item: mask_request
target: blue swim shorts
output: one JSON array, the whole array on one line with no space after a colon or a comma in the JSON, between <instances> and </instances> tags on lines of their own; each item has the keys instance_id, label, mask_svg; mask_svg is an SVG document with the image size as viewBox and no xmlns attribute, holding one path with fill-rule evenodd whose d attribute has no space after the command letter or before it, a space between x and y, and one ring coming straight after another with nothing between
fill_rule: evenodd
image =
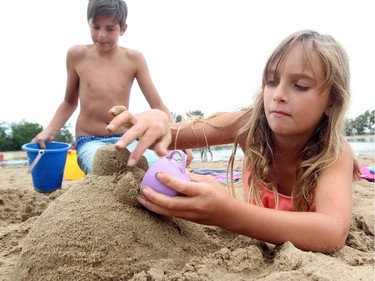
<instances>
[{"instance_id":1,"label":"blue swim shorts","mask_svg":"<svg viewBox=\"0 0 375 281\"><path fill-rule=\"evenodd\" d=\"M118 134L119 135L103 136L81 136L76 138L76 149L77 153L78 163L81 169L87 174L92 172L92 166L95 154L97 149L101 147L106 145L115 144L119 140L122 135ZM142 154L146 157L149 166L150 166L159 159L158 155L154 151L150 150L146 150L144 154ZM133 151L138 142L135 140L127 146L128 151Z\"/></svg>"}]
</instances>

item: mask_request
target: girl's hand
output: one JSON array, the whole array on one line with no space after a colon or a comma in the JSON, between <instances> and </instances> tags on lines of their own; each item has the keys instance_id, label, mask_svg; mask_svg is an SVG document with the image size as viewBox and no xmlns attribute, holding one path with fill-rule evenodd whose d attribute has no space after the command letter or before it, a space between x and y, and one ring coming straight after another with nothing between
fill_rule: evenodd
<instances>
[{"instance_id":1,"label":"girl's hand","mask_svg":"<svg viewBox=\"0 0 375 281\"><path fill-rule=\"evenodd\" d=\"M210 176L189 174L191 182L184 181L163 172L159 172L156 176L158 180L167 186L184 195L172 197L159 193L148 187L142 188L141 193L138 197L138 202L150 210L161 215L177 217L183 219L202 224L221 226L227 219L231 219L230 212L230 207L235 200L215 179Z\"/></svg>"},{"instance_id":2,"label":"girl's hand","mask_svg":"<svg viewBox=\"0 0 375 281\"><path fill-rule=\"evenodd\" d=\"M111 114L115 116L106 128L109 132L113 132L122 125L128 128L128 129L119 140L116 144L116 149L122 149L129 145L134 139L139 139L139 141L133 152L131 152L128 162L128 166L134 166L139 160L147 148L152 148L160 156L164 156L168 154L167 148L171 141L171 133L169 120L167 114L162 111L157 109L153 109L134 115L127 111L126 107L116 106L109 110Z\"/></svg>"}]
</instances>

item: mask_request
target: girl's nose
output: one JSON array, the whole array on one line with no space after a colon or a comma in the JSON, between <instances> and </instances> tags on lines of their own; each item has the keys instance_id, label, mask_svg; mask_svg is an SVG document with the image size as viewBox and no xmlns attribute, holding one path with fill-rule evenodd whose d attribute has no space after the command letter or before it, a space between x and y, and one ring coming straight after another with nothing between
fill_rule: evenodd
<instances>
[{"instance_id":1,"label":"girl's nose","mask_svg":"<svg viewBox=\"0 0 375 281\"><path fill-rule=\"evenodd\" d=\"M274 90L273 96L273 100L277 102L287 102L287 86L281 82L280 82Z\"/></svg>"}]
</instances>

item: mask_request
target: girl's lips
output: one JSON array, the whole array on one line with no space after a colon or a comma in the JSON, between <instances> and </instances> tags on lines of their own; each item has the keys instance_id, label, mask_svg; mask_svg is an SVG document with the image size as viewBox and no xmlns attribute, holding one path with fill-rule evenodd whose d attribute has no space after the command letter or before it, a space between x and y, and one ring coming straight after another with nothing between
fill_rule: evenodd
<instances>
[{"instance_id":1,"label":"girl's lips","mask_svg":"<svg viewBox=\"0 0 375 281\"><path fill-rule=\"evenodd\" d=\"M276 117L281 117L290 116L289 114L283 111L278 111L274 110L276 111L271 111L271 114Z\"/></svg>"}]
</instances>

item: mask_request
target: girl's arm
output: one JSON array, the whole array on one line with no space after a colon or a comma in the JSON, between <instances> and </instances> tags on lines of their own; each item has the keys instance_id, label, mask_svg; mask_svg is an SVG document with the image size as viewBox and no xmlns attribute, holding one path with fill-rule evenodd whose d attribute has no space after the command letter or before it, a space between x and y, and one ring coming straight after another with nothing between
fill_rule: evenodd
<instances>
[{"instance_id":1,"label":"girl's arm","mask_svg":"<svg viewBox=\"0 0 375 281\"><path fill-rule=\"evenodd\" d=\"M276 244L280 244L290 240L296 247L306 250L326 252L334 251L343 247L350 229L352 210L352 184L353 156L349 144L344 143L342 156L338 161L323 172L318 181L315 198L316 212L290 212L271 210L250 205L246 206L243 204L234 204L232 211L234 216L241 216L246 219L247 223L234 223L229 220L224 227L236 232Z\"/></svg>"},{"instance_id":2,"label":"girl's arm","mask_svg":"<svg viewBox=\"0 0 375 281\"><path fill-rule=\"evenodd\" d=\"M168 154L167 149L186 149L206 146L207 145L215 145L232 143L235 139L237 131L246 123L248 111L235 111L226 113L222 113L205 121L198 119L187 122L170 124L167 116L163 111L155 109L150 110L137 114L132 114L124 109L124 111L118 110L119 106L111 108L110 112L115 116L107 127L108 132L112 132L121 126L125 126L129 128L126 132L116 144L117 149L123 149L135 139L139 139L139 142L134 150L130 155L128 165L135 165L141 156L147 148L152 148L160 156L164 156ZM244 138L240 137L238 140L242 147L244 144Z\"/></svg>"},{"instance_id":3,"label":"girl's arm","mask_svg":"<svg viewBox=\"0 0 375 281\"><path fill-rule=\"evenodd\" d=\"M345 243L351 223L352 193L351 187L353 163L352 153L349 148L345 145L342 158L323 172L319 180L315 198L316 212L297 212L279 211L256 206L236 199L229 195L212 177L192 174L189 182L185 182L164 173L158 173L157 178L166 185L187 196L171 197L158 193L148 187L142 188L142 195L137 199L141 204L158 214L177 217L198 223L218 226L230 231L275 244L281 244L288 241L292 242L298 248L306 250L325 252L330 252L340 249Z\"/></svg>"}]
</instances>

